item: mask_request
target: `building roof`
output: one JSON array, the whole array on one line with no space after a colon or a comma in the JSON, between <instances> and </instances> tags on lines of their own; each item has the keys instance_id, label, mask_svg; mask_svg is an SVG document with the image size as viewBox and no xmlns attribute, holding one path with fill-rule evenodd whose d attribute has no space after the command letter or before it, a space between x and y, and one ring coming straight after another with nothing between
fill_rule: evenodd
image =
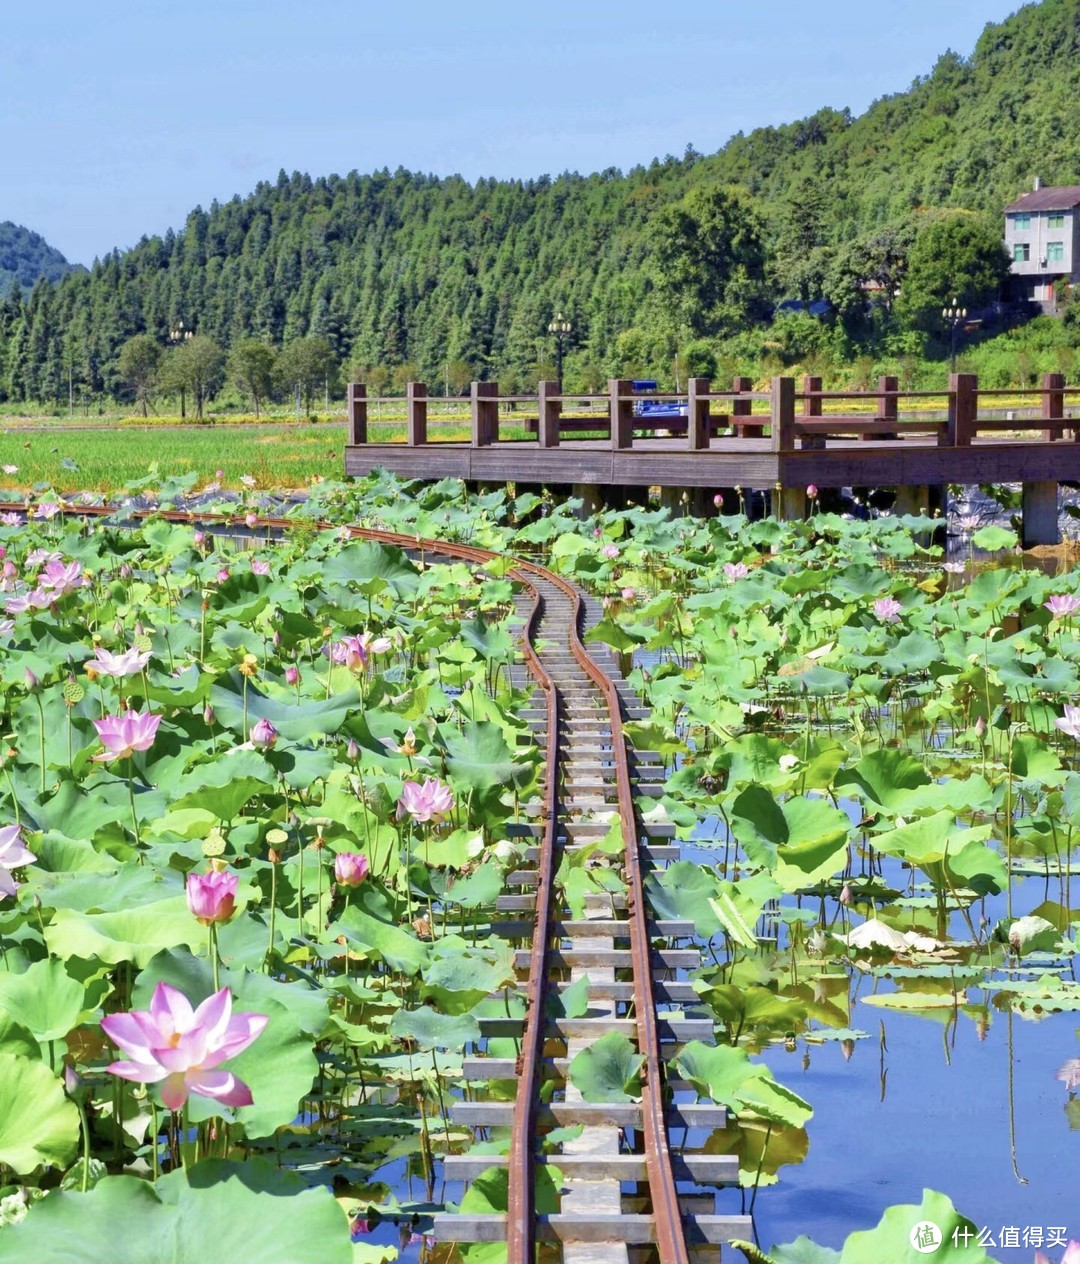
<instances>
[{"instance_id":1,"label":"building roof","mask_svg":"<svg viewBox=\"0 0 1080 1264\"><path fill-rule=\"evenodd\" d=\"M1062 211L1073 209L1080 204L1080 185L1045 187L1025 194L1009 205L1005 207L1005 213L1024 212Z\"/></svg>"}]
</instances>

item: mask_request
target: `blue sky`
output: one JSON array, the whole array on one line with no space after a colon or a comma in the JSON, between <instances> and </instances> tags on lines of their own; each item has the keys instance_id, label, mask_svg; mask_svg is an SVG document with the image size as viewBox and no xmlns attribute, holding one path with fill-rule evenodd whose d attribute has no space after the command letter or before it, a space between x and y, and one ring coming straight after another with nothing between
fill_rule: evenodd
<instances>
[{"instance_id":1,"label":"blue sky","mask_svg":"<svg viewBox=\"0 0 1080 1264\"><path fill-rule=\"evenodd\" d=\"M445 174L519 176L630 166L693 146L712 153L736 131L793 120L826 105L860 112L876 97L903 89L948 47L968 55L986 21L999 21L1018 6L1008 0L582 0L459 0L455 4L416 0L181 0L167 5L155 0L12 0L0 25L0 218L26 224L79 263L182 222L192 206L244 193L283 168L319 174L399 166Z\"/></svg>"}]
</instances>

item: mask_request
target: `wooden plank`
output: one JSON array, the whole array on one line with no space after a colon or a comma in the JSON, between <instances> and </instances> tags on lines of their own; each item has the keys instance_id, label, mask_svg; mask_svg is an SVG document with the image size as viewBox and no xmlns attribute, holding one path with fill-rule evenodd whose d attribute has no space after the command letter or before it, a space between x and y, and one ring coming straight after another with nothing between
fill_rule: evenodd
<instances>
[{"instance_id":1,"label":"wooden plank","mask_svg":"<svg viewBox=\"0 0 1080 1264\"><path fill-rule=\"evenodd\" d=\"M605 1126L623 1128L638 1128L641 1122L641 1107L639 1103L554 1102L540 1107L537 1116L539 1126L568 1125ZM451 1117L454 1122L471 1127L510 1127L513 1117L514 1103L495 1101L456 1101L450 1104ZM725 1127L728 1119L726 1107L712 1103L672 1103L665 1111L670 1126L715 1129Z\"/></svg>"},{"instance_id":2,"label":"wooden plank","mask_svg":"<svg viewBox=\"0 0 1080 1264\"><path fill-rule=\"evenodd\" d=\"M550 958L552 966L558 969L593 966L626 969L632 965L630 950L591 948L580 948L573 950L555 950ZM701 958L697 949L653 949L652 957L654 967L670 969L693 969L700 965ZM515 955L515 967L520 970L528 969L530 955L528 950L516 950Z\"/></svg>"},{"instance_id":3,"label":"wooden plank","mask_svg":"<svg viewBox=\"0 0 1080 1264\"><path fill-rule=\"evenodd\" d=\"M613 1176L622 1181L640 1181L648 1179L644 1154L619 1153L601 1157L586 1155L542 1155L537 1158L538 1165L556 1167L565 1175L587 1180ZM736 1155L672 1154L672 1165L676 1179L706 1185L722 1186L737 1183L739 1162ZM451 1180L470 1180L491 1168L507 1168L509 1161L508 1155L474 1155L466 1153L459 1155L445 1155L442 1161L444 1178Z\"/></svg>"},{"instance_id":4,"label":"wooden plank","mask_svg":"<svg viewBox=\"0 0 1080 1264\"><path fill-rule=\"evenodd\" d=\"M615 1031L634 1040L637 1034L636 1020L628 1018L600 1017L561 1018L548 1019L545 1030L550 1034L570 1039L594 1041L610 1031ZM661 1040L683 1042L698 1040L708 1042L714 1038L715 1024L711 1018L667 1018L660 1014L657 1024ZM482 1016L478 1019L481 1034L488 1038L504 1037L512 1038L521 1034L524 1029L524 1017Z\"/></svg>"},{"instance_id":5,"label":"wooden plank","mask_svg":"<svg viewBox=\"0 0 1080 1264\"><path fill-rule=\"evenodd\" d=\"M427 444L427 388L425 383L410 381L406 387L407 442L415 446Z\"/></svg>"},{"instance_id":6,"label":"wooden plank","mask_svg":"<svg viewBox=\"0 0 1080 1264\"><path fill-rule=\"evenodd\" d=\"M594 1213L589 1215L537 1214L537 1238L544 1241L595 1243L619 1242L634 1245L646 1245L655 1241L655 1223L652 1214L621 1212L617 1214ZM436 1213L432 1231L439 1242L501 1242L506 1238L506 1214L468 1214ZM746 1215L696 1215L685 1218L687 1242L720 1245L736 1239L748 1240L753 1238L752 1219Z\"/></svg>"}]
</instances>

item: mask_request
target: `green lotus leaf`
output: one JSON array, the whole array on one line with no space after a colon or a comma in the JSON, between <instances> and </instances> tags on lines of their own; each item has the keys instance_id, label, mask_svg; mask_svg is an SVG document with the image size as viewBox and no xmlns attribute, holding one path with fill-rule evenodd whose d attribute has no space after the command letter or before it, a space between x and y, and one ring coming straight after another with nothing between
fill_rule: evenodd
<instances>
[{"instance_id":1,"label":"green lotus leaf","mask_svg":"<svg viewBox=\"0 0 1080 1264\"><path fill-rule=\"evenodd\" d=\"M732 806L732 828L753 862L772 869L775 879L784 891L795 891L814 884L839 872L846 864L848 834L852 825L846 814L823 799L814 797L794 797L779 804L763 786L750 786L739 795Z\"/></svg>"},{"instance_id":2,"label":"green lotus leaf","mask_svg":"<svg viewBox=\"0 0 1080 1264\"><path fill-rule=\"evenodd\" d=\"M535 756L527 762L515 759L500 727L488 721L467 722L461 731L448 731L445 738L448 755L447 765L450 773L456 780L482 791L504 786L522 787L532 779L536 765Z\"/></svg>"},{"instance_id":3,"label":"green lotus leaf","mask_svg":"<svg viewBox=\"0 0 1080 1264\"><path fill-rule=\"evenodd\" d=\"M414 1042L422 1049L459 1049L480 1039L480 1028L476 1018L469 1014L452 1015L440 1013L427 1005L413 1010L396 1010L390 1024L391 1035Z\"/></svg>"},{"instance_id":4,"label":"green lotus leaf","mask_svg":"<svg viewBox=\"0 0 1080 1264\"><path fill-rule=\"evenodd\" d=\"M860 759L852 768L841 770L837 775L834 783L837 790L852 790L871 803L892 812L908 811L907 798L912 790L930 784L931 779L920 761L902 751L886 749L871 752Z\"/></svg>"},{"instance_id":5,"label":"green lotus leaf","mask_svg":"<svg viewBox=\"0 0 1080 1264\"><path fill-rule=\"evenodd\" d=\"M370 883L365 883L353 893L334 929L345 934L354 945L368 949L392 968L414 976L429 958L429 947L399 925L403 918L400 910L393 905L385 894Z\"/></svg>"},{"instance_id":6,"label":"green lotus leaf","mask_svg":"<svg viewBox=\"0 0 1080 1264\"><path fill-rule=\"evenodd\" d=\"M328 1188L304 1189L298 1177L286 1183L283 1173L266 1174L269 1163L250 1161L244 1164L204 1163L166 1175L155 1184L129 1176L104 1177L88 1194L65 1191L53 1194L17 1225L7 1226L0 1238L0 1261L35 1261L41 1264L203 1264L225 1260L259 1264L353 1264L348 1223Z\"/></svg>"},{"instance_id":7,"label":"green lotus leaf","mask_svg":"<svg viewBox=\"0 0 1080 1264\"><path fill-rule=\"evenodd\" d=\"M75 1106L65 1095L60 1081L44 1063L8 1052L0 1052L0 1160L19 1174L26 1174L43 1164L64 1167L72 1159L76 1151L80 1129L79 1115ZM31 1254L11 1259L60 1259L57 1255L47 1256ZM0 1237L0 1253L5 1247L7 1227Z\"/></svg>"},{"instance_id":8,"label":"green lotus leaf","mask_svg":"<svg viewBox=\"0 0 1080 1264\"><path fill-rule=\"evenodd\" d=\"M201 809L210 812L220 820L228 821L235 817L251 798L276 784L276 772L264 756L253 750L236 750L220 758L187 771L180 784L183 794L171 804L174 809Z\"/></svg>"},{"instance_id":9,"label":"green lotus leaf","mask_svg":"<svg viewBox=\"0 0 1080 1264\"><path fill-rule=\"evenodd\" d=\"M936 1264L986 1264L989 1258L984 1247L978 1245L979 1230L973 1223L958 1213L947 1196L927 1189L920 1205L905 1204L888 1207L876 1229L849 1234L841 1253L840 1264L880 1264L887 1259L890 1264L924 1264L931 1255L917 1249L912 1240L912 1231L923 1222L931 1222L936 1228L940 1244L932 1256Z\"/></svg>"},{"instance_id":10,"label":"green lotus leaf","mask_svg":"<svg viewBox=\"0 0 1080 1264\"><path fill-rule=\"evenodd\" d=\"M496 944L489 949L480 947L473 949L455 938L441 940L433 949L432 959L422 972L424 998L433 1000L443 1013L460 1014L472 1009L484 997L514 983L513 952Z\"/></svg>"},{"instance_id":11,"label":"green lotus leaf","mask_svg":"<svg viewBox=\"0 0 1080 1264\"><path fill-rule=\"evenodd\" d=\"M791 1243L771 1247L768 1254L769 1264L840 1264L841 1253L831 1248L817 1244L805 1235L801 1235Z\"/></svg>"},{"instance_id":12,"label":"green lotus leaf","mask_svg":"<svg viewBox=\"0 0 1080 1264\"><path fill-rule=\"evenodd\" d=\"M249 683L247 698L247 721L249 728L259 719L267 719L287 741L304 742L335 733L340 729L348 713L360 703L360 694L355 688L334 694L330 698L299 703L275 700L260 692L254 685ZM210 700L219 722L238 733L244 728L243 679L234 673L228 677L229 685L217 684L211 689Z\"/></svg>"},{"instance_id":13,"label":"green lotus leaf","mask_svg":"<svg viewBox=\"0 0 1080 1264\"><path fill-rule=\"evenodd\" d=\"M110 964L132 961L141 969L162 949L186 945L194 952L205 944L206 932L191 915L185 896L181 895L145 904L140 907L99 914L86 914L68 909L59 909L45 931L46 942L50 952L65 960L73 956L88 959L97 958Z\"/></svg>"},{"instance_id":14,"label":"green lotus leaf","mask_svg":"<svg viewBox=\"0 0 1080 1264\"><path fill-rule=\"evenodd\" d=\"M609 1032L578 1053L571 1061L568 1072L570 1080L586 1101L614 1103L640 1100L641 1091L640 1072L645 1060L626 1035L617 1032Z\"/></svg>"},{"instance_id":15,"label":"green lotus leaf","mask_svg":"<svg viewBox=\"0 0 1080 1264\"><path fill-rule=\"evenodd\" d=\"M86 987L69 974L61 961L51 958L36 962L22 973L0 972L0 1011L13 1022L27 1029L40 1043L61 1039L92 1015L108 986L94 988L94 999L89 999Z\"/></svg>"},{"instance_id":16,"label":"green lotus leaf","mask_svg":"<svg viewBox=\"0 0 1080 1264\"><path fill-rule=\"evenodd\" d=\"M971 543L975 548L988 552L995 552L1006 549L1015 549L1018 545L1018 538L1015 532L997 525L988 525L975 532L971 538Z\"/></svg>"},{"instance_id":17,"label":"green lotus leaf","mask_svg":"<svg viewBox=\"0 0 1080 1264\"><path fill-rule=\"evenodd\" d=\"M719 929L718 915L709 902L718 892L718 880L715 873L689 861L676 861L664 869L653 870L646 876L644 885L654 916L659 919L694 921L695 933L703 938L710 938Z\"/></svg>"},{"instance_id":18,"label":"green lotus leaf","mask_svg":"<svg viewBox=\"0 0 1080 1264\"><path fill-rule=\"evenodd\" d=\"M324 562L322 572L323 582L344 584L353 583L362 584L371 580L379 580L398 597L408 596L417 590L421 573L399 547L369 541L347 544Z\"/></svg>"},{"instance_id":19,"label":"green lotus leaf","mask_svg":"<svg viewBox=\"0 0 1080 1264\"><path fill-rule=\"evenodd\" d=\"M812 1108L800 1097L775 1081L768 1067L760 1063L751 1063L746 1050L729 1045L708 1045L691 1040L674 1059L674 1067L703 1096L730 1107L734 1111L750 1110L762 1118L791 1127L802 1127L812 1115Z\"/></svg>"}]
</instances>

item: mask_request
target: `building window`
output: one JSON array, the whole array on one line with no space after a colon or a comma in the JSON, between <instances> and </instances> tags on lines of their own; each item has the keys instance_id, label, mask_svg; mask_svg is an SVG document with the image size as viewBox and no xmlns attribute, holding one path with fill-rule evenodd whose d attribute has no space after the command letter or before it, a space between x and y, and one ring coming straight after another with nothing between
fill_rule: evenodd
<instances>
[{"instance_id":1,"label":"building window","mask_svg":"<svg viewBox=\"0 0 1080 1264\"><path fill-rule=\"evenodd\" d=\"M1014 228L1018 231L1026 231L1031 229L1031 218L1030 214L1017 214L1014 219Z\"/></svg>"},{"instance_id":2,"label":"building window","mask_svg":"<svg viewBox=\"0 0 1080 1264\"><path fill-rule=\"evenodd\" d=\"M1026 262L1030 260L1030 244L1026 243L1017 243L1013 245L1013 262Z\"/></svg>"},{"instance_id":3,"label":"building window","mask_svg":"<svg viewBox=\"0 0 1080 1264\"><path fill-rule=\"evenodd\" d=\"M1064 259L1064 241L1049 241L1046 246L1046 258L1048 263L1055 262L1062 262Z\"/></svg>"},{"instance_id":4,"label":"building window","mask_svg":"<svg viewBox=\"0 0 1080 1264\"><path fill-rule=\"evenodd\" d=\"M1059 229L1065 227L1065 216L1063 212L1049 214L1048 219L1048 227L1052 229Z\"/></svg>"}]
</instances>

